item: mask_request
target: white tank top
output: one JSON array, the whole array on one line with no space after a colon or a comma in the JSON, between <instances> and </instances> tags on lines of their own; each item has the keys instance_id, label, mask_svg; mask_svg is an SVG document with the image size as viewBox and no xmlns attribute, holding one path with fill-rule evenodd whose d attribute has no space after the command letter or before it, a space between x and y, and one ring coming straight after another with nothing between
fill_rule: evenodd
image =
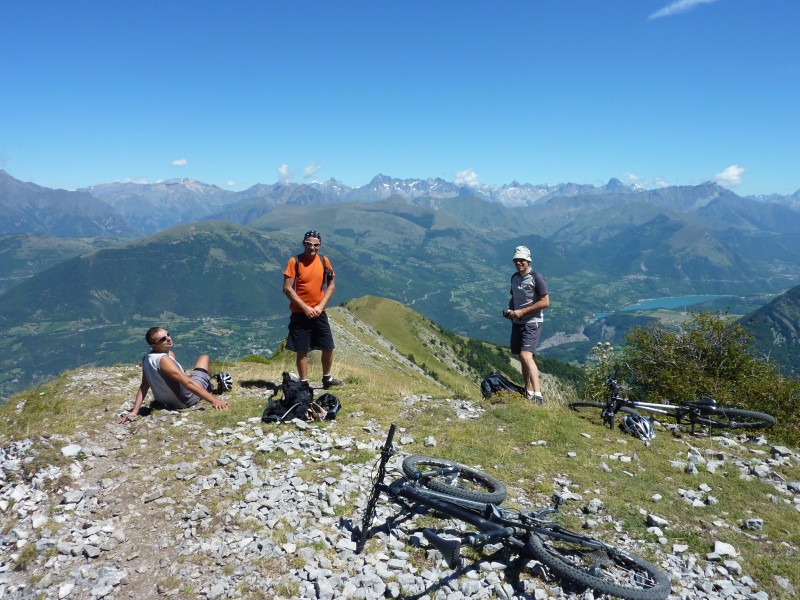
<instances>
[{"instance_id":1,"label":"white tank top","mask_svg":"<svg viewBox=\"0 0 800 600\"><path fill-rule=\"evenodd\" d=\"M180 370L183 370L182 365L165 353L151 353L144 354L143 361L143 370L152 391L154 398L158 401L164 403L170 403L176 401L184 402L181 396L180 384L162 376L160 369L160 363L162 359L173 360L177 365Z\"/></svg>"}]
</instances>

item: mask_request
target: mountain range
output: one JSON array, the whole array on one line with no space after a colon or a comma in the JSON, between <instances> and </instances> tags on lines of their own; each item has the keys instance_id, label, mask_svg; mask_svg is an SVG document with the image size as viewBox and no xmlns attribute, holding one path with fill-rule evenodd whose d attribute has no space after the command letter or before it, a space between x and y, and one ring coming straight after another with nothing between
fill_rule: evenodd
<instances>
[{"instance_id":1,"label":"mountain range","mask_svg":"<svg viewBox=\"0 0 800 600\"><path fill-rule=\"evenodd\" d=\"M248 353L269 354L285 336L286 300L279 289L286 258L299 251L303 232L311 227L323 231L323 253L333 260L338 282L335 303L371 294L398 300L457 334L505 344L509 325L499 316L507 301L513 247L523 243L532 249L534 266L548 278L552 297L541 348L543 355L581 363L596 341L620 342L625 332L660 315L625 309L643 298L705 296L697 308L726 311L746 318L800 283L800 211L792 198L743 198L713 183L643 191L613 180L601 188L574 185L540 186L514 183L495 190L478 190L439 180L399 180L379 175L363 188L349 188L339 183L258 185L238 193L188 180L173 180L156 184L110 183L70 193L23 183L0 171L0 206L16 207L16 226L0 235L2 293L0 297L0 366L0 394L82 363L111 364L137 356L142 331L155 322L180 329L190 348L235 357ZM793 370L800 353L796 335L784 329L757 337L763 351ZM753 320L773 328L787 326L787 319Z\"/></svg>"},{"instance_id":2,"label":"mountain range","mask_svg":"<svg viewBox=\"0 0 800 600\"><path fill-rule=\"evenodd\" d=\"M11 218L0 224L0 233L28 232L70 237L100 235L125 237L146 235L183 223L212 218L226 209L245 214L248 207L261 204L314 206L340 202L373 202L399 196L412 203L435 203L437 199L473 197L510 208L523 207L546 203L555 198L586 198L594 196L626 196L626 202L653 202L652 198L662 197L668 202L683 195L683 190L699 187L712 187L724 192L714 184L648 190L638 185L626 185L613 177L605 186L569 183L553 185L512 182L499 187L462 185L441 179L400 179L378 174L367 185L352 187L333 179L324 182L257 184L237 193L191 179L173 179L152 183L119 182L100 184L73 191L55 190L16 180L4 170L0 170L0 206ZM789 196L773 195L752 196L745 199L761 205L800 208L800 190Z\"/></svg>"}]
</instances>

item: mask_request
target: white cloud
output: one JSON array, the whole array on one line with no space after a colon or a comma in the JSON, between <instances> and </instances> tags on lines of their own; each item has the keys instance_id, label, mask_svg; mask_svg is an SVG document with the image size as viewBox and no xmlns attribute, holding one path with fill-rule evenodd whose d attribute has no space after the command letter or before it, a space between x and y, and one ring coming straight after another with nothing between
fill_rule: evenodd
<instances>
[{"instance_id":1,"label":"white cloud","mask_svg":"<svg viewBox=\"0 0 800 600\"><path fill-rule=\"evenodd\" d=\"M623 180L629 182L636 182L640 180L640 177L634 173L630 172L626 172L623 176Z\"/></svg>"},{"instance_id":2,"label":"white cloud","mask_svg":"<svg viewBox=\"0 0 800 600\"><path fill-rule=\"evenodd\" d=\"M306 179L314 179L321 168L321 164L314 162L304 168L303 173L303 177Z\"/></svg>"},{"instance_id":3,"label":"white cloud","mask_svg":"<svg viewBox=\"0 0 800 600\"><path fill-rule=\"evenodd\" d=\"M700 4L709 4L719 1L717 0L675 0L668 5L649 15L648 19L651 20L675 15L690 11Z\"/></svg>"},{"instance_id":4,"label":"white cloud","mask_svg":"<svg viewBox=\"0 0 800 600\"><path fill-rule=\"evenodd\" d=\"M454 184L474 188L480 187L480 183L476 172L470 168L456 173L454 177Z\"/></svg>"},{"instance_id":5,"label":"white cloud","mask_svg":"<svg viewBox=\"0 0 800 600\"><path fill-rule=\"evenodd\" d=\"M664 179L660 177L656 177L653 181L653 184L659 187L669 187L670 183Z\"/></svg>"},{"instance_id":6,"label":"white cloud","mask_svg":"<svg viewBox=\"0 0 800 600\"><path fill-rule=\"evenodd\" d=\"M277 169L278 182L282 183L287 183L291 180L293 176L287 164L283 163Z\"/></svg>"},{"instance_id":7,"label":"white cloud","mask_svg":"<svg viewBox=\"0 0 800 600\"><path fill-rule=\"evenodd\" d=\"M742 182L742 176L745 171L745 169L737 165L731 165L721 172L716 174L713 180L724 187L738 187Z\"/></svg>"},{"instance_id":8,"label":"white cloud","mask_svg":"<svg viewBox=\"0 0 800 600\"><path fill-rule=\"evenodd\" d=\"M188 160L184 158L180 159L179 159L171 161L171 164L176 167L184 167L188 165Z\"/></svg>"},{"instance_id":9,"label":"white cloud","mask_svg":"<svg viewBox=\"0 0 800 600\"><path fill-rule=\"evenodd\" d=\"M231 180L232 181L229 181L225 184L229 187L234 187L237 185L236 182Z\"/></svg>"}]
</instances>

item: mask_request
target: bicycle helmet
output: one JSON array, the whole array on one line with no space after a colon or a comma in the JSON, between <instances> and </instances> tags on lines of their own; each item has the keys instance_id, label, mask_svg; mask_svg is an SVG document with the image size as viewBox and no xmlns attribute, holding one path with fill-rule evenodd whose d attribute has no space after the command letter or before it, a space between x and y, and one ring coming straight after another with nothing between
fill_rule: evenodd
<instances>
[{"instance_id":1,"label":"bicycle helmet","mask_svg":"<svg viewBox=\"0 0 800 600\"><path fill-rule=\"evenodd\" d=\"M341 402L337 397L329 393L325 393L316 400L316 403L320 405L325 412L327 420L334 420L341 407Z\"/></svg>"},{"instance_id":2,"label":"bicycle helmet","mask_svg":"<svg viewBox=\"0 0 800 600\"><path fill-rule=\"evenodd\" d=\"M642 440L649 440L655 438L655 432L653 426L652 421L637 414L635 415L627 415L623 421L622 425L623 429L632 435Z\"/></svg>"},{"instance_id":3,"label":"bicycle helmet","mask_svg":"<svg viewBox=\"0 0 800 600\"><path fill-rule=\"evenodd\" d=\"M216 378L218 382L218 390L223 391L228 391L232 389L233 385L233 378L228 372L222 372L218 374L217 373Z\"/></svg>"}]
</instances>

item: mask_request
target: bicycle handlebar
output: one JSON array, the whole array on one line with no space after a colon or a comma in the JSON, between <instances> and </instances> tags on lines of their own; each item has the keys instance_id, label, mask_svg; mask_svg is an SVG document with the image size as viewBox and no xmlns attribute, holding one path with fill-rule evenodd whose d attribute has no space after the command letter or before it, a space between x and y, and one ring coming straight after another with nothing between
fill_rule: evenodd
<instances>
[{"instance_id":1,"label":"bicycle handlebar","mask_svg":"<svg viewBox=\"0 0 800 600\"><path fill-rule=\"evenodd\" d=\"M394 422L390 426L388 434L384 445L381 449L382 452L391 452L393 445L393 438L395 434L397 426Z\"/></svg>"}]
</instances>

